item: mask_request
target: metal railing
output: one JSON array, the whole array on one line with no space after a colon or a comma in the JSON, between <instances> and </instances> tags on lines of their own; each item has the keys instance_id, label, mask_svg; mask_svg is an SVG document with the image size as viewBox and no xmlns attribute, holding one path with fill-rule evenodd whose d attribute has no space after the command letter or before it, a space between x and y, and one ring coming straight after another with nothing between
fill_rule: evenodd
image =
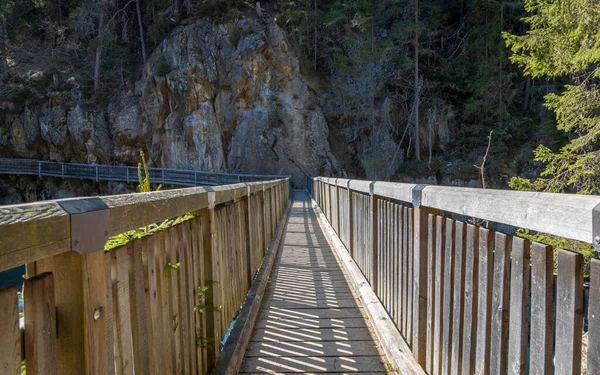
<instances>
[{"instance_id":1,"label":"metal railing","mask_svg":"<svg viewBox=\"0 0 600 375\"><path fill-rule=\"evenodd\" d=\"M23 159L0 158L0 174L11 175L27 175L85 179L109 181L138 182L138 167L57 162ZM248 182L264 181L287 177L289 176L246 174L233 174L164 168L149 168L150 179L152 183L159 183L186 186L219 185ZM144 170L141 177L145 177Z\"/></svg>"}]
</instances>

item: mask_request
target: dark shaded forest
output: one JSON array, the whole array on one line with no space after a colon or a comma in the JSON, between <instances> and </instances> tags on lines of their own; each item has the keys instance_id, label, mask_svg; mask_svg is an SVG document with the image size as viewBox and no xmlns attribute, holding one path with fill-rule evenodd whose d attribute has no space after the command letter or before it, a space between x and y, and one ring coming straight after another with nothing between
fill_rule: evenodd
<instances>
[{"instance_id":1,"label":"dark shaded forest","mask_svg":"<svg viewBox=\"0 0 600 375\"><path fill-rule=\"evenodd\" d=\"M301 61L302 71L313 83L311 87L319 96L329 125L332 148L349 175L360 176L373 169L379 178L395 180L400 174L434 176L453 173L457 179L477 177L483 185L505 186L511 177L511 186L518 189L598 193L597 115L599 108L596 65L600 58L598 35L600 8L590 0L547 1L461 0L370 1L366 0L312 0L247 2L240 0L127 0L71 1L15 0L3 1L0 9L1 103L3 111L15 111L32 102L76 100L101 106L117 92L128 88L142 75L147 57L174 28L208 16L214 23L230 23L245 17L272 19L285 28ZM166 63L153 74L166 75L170 69Z\"/></svg>"}]
</instances>

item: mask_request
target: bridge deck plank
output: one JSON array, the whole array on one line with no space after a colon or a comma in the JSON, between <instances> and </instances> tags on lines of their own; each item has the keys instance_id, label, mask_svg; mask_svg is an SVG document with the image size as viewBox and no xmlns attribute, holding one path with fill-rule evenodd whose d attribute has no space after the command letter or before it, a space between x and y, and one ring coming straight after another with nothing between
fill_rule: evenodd
<instances>
[{"instance_id":1,"label":"bridge deck plank","mask_svg":"<svg viewBox=\"0 0 600 375\"><path fill-rule=\"evenodd\" d=\"M362 306L319 225L306 194L296 193L288 224L270 281L241 371L245 374L274 373L318 373L329 372L359 374L364 373L386 373L386 362L363 311Z\"/></svg>"}]
</instances>

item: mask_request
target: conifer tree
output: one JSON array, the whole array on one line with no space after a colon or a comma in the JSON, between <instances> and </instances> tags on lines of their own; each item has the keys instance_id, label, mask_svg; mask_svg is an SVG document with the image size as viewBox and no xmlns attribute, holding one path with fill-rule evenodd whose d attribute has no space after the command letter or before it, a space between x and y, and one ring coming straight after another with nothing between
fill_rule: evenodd
<instances>
[{"instance_id":1,"label":"conifer tree","mask_svg":"<svg viewBox=\"0 0 600 375\"><path fill-rule=\"evenodd\" d=\"M551 1L525 0L525 8L531 15L523 20L530 26L530 30L524 35L503 34L512 52L511 61L524 68L524 73L534 78L541 77L553 79L568 79L561 94L551 93L546 96L546 107L555 112L558 129L570 134L571 141L556 152L545 146L541 145L534 151L535 159L545 164L545 169L539 178L533 182L518 177L511 181L511 187L521 190L541 190L553 192L569 191L584 194L600 194L600 148L598 144L600 133L600 38L600 4L595 0L571 0Z\"/></svg>"}]
</instances>

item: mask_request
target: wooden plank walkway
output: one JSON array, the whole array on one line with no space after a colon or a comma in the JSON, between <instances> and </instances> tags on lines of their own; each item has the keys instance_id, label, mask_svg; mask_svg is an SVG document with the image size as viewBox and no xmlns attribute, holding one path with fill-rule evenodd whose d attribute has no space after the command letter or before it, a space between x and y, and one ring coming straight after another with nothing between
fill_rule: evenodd
<instances>
[{"instance_id":1,"label":"wooden plank walkway","mask_svg":"<svg viewBox=\"0 0 600 375\"><path fill-rule=\"evenodd\" d=\"M325 373L378 374L386 373L385 360L366 320L361 305L319 225L307 194L295 191L289 220L270 279L268 289L247 350L241 372L246 374Z\"/></svg>"}]
</instances>

